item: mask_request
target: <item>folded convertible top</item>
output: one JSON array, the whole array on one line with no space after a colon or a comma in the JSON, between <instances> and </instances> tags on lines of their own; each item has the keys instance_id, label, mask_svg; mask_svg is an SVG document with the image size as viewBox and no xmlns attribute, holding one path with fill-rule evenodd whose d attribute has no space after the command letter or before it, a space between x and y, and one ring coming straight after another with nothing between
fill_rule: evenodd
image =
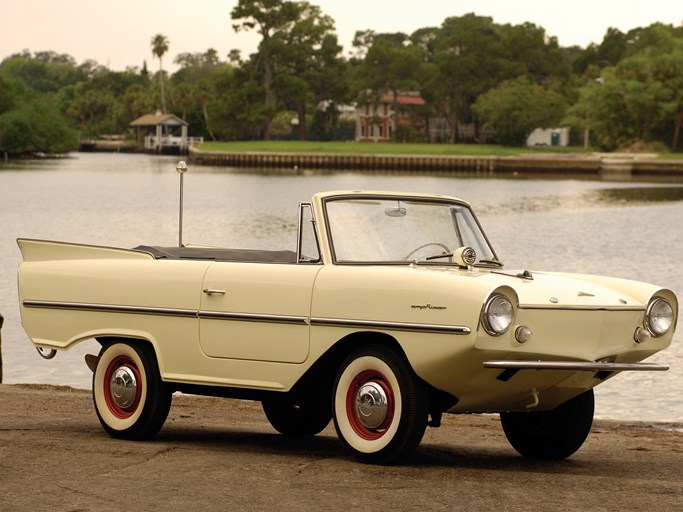
<instances>
[{"instance_id":1,"label":"folded convertible top","mask_svg":"<svg viewBox=\"0 0 683 512\"><path fill-rule=\"evenodd\" d=\"M274 251L243 249L210 248L198 247L171 247L149 246L142 245L134 248L134 250L149 253L156 259L167 259L180 260L184 259L197 260L205 260L262 263L296 263L296 253L293 251L281 250L283 251Z\"/></svg>"}]
</instances>

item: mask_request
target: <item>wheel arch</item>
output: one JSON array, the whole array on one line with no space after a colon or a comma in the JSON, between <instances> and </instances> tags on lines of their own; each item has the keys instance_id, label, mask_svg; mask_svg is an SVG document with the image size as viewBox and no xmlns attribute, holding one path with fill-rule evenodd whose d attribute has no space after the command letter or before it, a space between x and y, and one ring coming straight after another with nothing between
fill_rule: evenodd
<instances>
[{"instance_id":1,"label":"wheel arch","mask_svg":"<svg viewBox=\"0 0 683 512\"><path fill-rule=\"evenodd\" d=\"M412 366L402 346L396 338L384 332L372 331L359 331L346 335L329 348L304 374L296 383L289 392L294 398L309 396L311 388L316 390L321 399L331 397L338 371L346 358L354 351L369 345L380 345L395 352L406 364L415 377L420 380L427 391L430 405L430 413L433 417L447 410L459 402L458 398L434 387L419 377Z\"/></svg>"},{"instance_id":2,"label":"wheel arch","mask_svg":"<svg viewBox=\"0 0 683 512\"><path fill-rule=\"evenodd\" d=\"M371 344L380 344L396 352L407 361L405 353L396 339L386 333L369 331L359 331L347 335L340 339L324 352L306 372L302 375L289 392L294 397L310 395L310 390L315 389L320 399L331 397L332 392L337 373L343 362L349 354L363 346Z\"/></svg>"},{"instance_id":3,"label":"wheel arch","mask_svg":"<svg viewBox=\"0 0 683 512\"><path fill-rule=\"evenodd\" d=\"M143 344L151 348L153 354L162 380L164 375L162 360L160 356L161 352L157 342L152 336L140 334L133 334L128 333L124 334L113 334L99 335L95 337L95 340L103 347L119 342L129 342Z\"/></svg>"}]
</instances>

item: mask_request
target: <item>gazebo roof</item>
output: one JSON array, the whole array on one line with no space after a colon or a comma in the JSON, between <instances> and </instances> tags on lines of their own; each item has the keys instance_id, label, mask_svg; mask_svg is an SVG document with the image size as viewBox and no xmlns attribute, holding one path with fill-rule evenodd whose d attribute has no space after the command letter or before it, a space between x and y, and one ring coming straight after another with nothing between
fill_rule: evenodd
<instances>
[{"instance_id":1,"label":"gazebo roof","mask_svg":"<svg viewBox=\"0 0 683 512\"><path fill-rule=\"evenodd\" d=\"M156 126L160 125L169 126L187 126L190 124L173 114L147 114L131 122L129 126Z\"/></svg>"}]
</instances>

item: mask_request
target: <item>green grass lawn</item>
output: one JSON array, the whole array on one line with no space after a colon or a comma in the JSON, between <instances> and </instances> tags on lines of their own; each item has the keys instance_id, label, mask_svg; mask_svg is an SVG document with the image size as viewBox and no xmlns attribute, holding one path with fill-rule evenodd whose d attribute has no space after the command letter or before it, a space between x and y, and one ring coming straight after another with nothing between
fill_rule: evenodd
<instances>
[{"instance_id":1,"label":"green grass lawn","mask_svg":"<svg viewBox=\"0 0 683 512\"><path fill-rule=\"evenodd\" d=\"M659 153L658 155L658 159L663 160L683 160L683 152L666 152L664 153Z\"/></svg>"},{"instance_id":2,"label":"green grass lawn","mask_svg":"<svg viewBox=\"0 0 683 512\"><path fill-rule=\"evenodd\" d=\"M525 154L562 153L583 153L583 148L522 148L493 145L463 144L421 144L334 142L298 141L281 141L276 141L218 142L206 142L198 146L201 151L232 152L267 152L300 153L376 154L393 155L428 155L491 156L516 156Z\"/></svg>"}]
</instances>

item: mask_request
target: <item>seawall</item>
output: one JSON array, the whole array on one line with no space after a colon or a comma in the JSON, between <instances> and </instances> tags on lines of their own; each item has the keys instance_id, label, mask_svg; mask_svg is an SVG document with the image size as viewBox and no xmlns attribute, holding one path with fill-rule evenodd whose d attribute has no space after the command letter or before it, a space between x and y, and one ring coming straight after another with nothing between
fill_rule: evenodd
<instances>
[{"instance_id":1,"label":"seawall","mask_svg":"<svg viewBox=\"0 0 683 512\"><path fill-rule=\"evenodd\" d=\"M226 152L204 151L191 147L189 153L190 160L195 164L244 168L260 168L290 170L349 170L379 172L426 172L440 174L552 173L627 176L650 175L664 177L683 177L683 160L660 160L650 157L622 154L596 154L589 156L569 154L516 156L457 156L317 153L243 152Z\"/></svg>"}]
</instances>

